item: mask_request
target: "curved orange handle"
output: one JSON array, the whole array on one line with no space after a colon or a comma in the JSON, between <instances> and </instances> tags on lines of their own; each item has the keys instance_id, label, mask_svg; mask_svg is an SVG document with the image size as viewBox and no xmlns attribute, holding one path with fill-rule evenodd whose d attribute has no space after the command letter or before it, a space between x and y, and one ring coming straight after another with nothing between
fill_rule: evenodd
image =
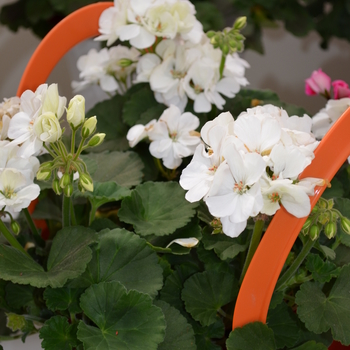
<instances>
[{"instance_id":1,"label":"curved orange handle","mask_svg":"<svg viewBox=\"0 0 350 350\"><path fill-rule=\"evenodd\" d=\"M83 7L72 13L65 18L54 27L45 37L36 49L29 62L22 76L17 92L17 96L20 96L25 90L29 89L35 91L38 86L46 81L49 75L53 69L66 52L79 43L87 39L98 35L99 22L99 18L102 12L109 7L113 6L113 2L100 2Z\"/></svg>"},{"instance_id":2,"label":"curved orange handle","mask_svg":"<svg viewBox=\"0 0 350 350\"><path fill-rule=\"evenodd\" d=\"M259 321L265 323L270 302L277 280L287 257L307 217L299 219L291 215L282 207L275 215L263 237L248 269L239 292L235 308L233 320L233 328L241 327L250 322ZM350 131L350 107L343 114L324 137L315 151L315 157L311 164L305 169L299 178L314 177L331 180L350 154L349 129ZM316 187L314 196L310 198L312 209L327 186L321 187Z\"/></svg>"}]
</instances>

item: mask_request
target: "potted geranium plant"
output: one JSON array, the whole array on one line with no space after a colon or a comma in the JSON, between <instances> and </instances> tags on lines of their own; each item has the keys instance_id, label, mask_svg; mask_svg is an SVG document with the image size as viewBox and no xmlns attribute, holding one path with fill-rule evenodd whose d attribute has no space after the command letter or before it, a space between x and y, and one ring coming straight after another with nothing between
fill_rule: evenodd
<instances>
[{"instance_id":1,"label":"potted geranium plant","mask_svg":"<svg viewBox=\"0 0 350 350\"><path fill-rule=\"evenodd\" d=\"M44 349L327 349L334 339L350 345L348 294L349 196L347 164L341 168L332 185L310 214L310 199L316 185L324 184L328 179L310 178L299 180L298 176L312 161L318 141L312 132L312 119L300 108L282 103L274 92L242 89L248 83L244 76L248 63L237 55L243 48L243 37L240 33L246 22L242 17L224 31L204 33L190 1L171 1L157 2L117 1L100 16L100 40L107 41L108 47L87 53L77 61L82 81L72 83L76 90L97 83L112 96L86 113L84 97L78 94L69 101L59 95L57 84L44 84L2 104L0 199L2 219L0 229L6 241L0 247L1 306L7 317L7 337L25 337L38 332ZM255 250L272 217L281 205L295 217L304 217L310 215L287 261L271 302L267 325L260 323L249 324L232 332L232 316L238 291ZM45 226L39 231L35 222L45 219ZM37 203L32 213L26 208L37 198Z\"/></svg>"}]
</instances>

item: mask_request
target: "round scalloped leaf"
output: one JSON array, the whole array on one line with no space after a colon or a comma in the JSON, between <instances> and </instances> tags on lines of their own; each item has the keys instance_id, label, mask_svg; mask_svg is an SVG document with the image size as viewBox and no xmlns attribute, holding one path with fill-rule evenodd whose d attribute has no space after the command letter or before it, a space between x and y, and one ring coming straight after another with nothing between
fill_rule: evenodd
<instances>
[{"instance_id":1,"label":"round scalloped leaf","mask_svg":"<svg viewBox=\"0 0 350 350\"><path fill-rule=\"evenodd\" d=\"M232 331L229 336L226 342L227 350L275 350L276 348L273 331L264 324L259 322L254 322L246 325L241 328L237 328Z\"/></svg>"},{"instance_id":2,"label":"round scalloped leaf","mask_svg":"<svg viewBox=\"0 0 350 350\"><path fill-rule=\"evenodd\" d=\"M127 292L125 287L117 282L103 282L89 287L81 297L81 307L86 315L95 323L97 327L87 325L82 321L79 322L77 337L83 342L85 350L146 350L157 350L160 343L164 340L166 325L164 314L160 308L153 305L151 297L133 290Z\"/></svg>"},{"instance_id":3,"label":"round scalloped leaf","mask_svg":"<svg viewBox=\"0 0 350 350\"><path fill-rule=\"evenodd\" d=\"M296 294L297 313L300 319L304 322L307 329L317 334L325 332L331 328L332 334L334 339L339 341L345 345L350 345L350 339L350 265L346 265L342 269L337 279L330 292L328 297L322 292L322 284L318 283L308 282L301 285L300 289Z\"/></svg>"},{"instance_id":4,"label":"round scalloped leaf","mask_svg":"<svg viewBox=\"0 0 350 350\"><path fill-rule=\"evenodd\" d=\"M314 341L309 341L297 347L292 349L293 350L328 350L328 347L325 345L321 343L317 343Z\"/></svg>"},{"instance_id":5,"label":"round scalloped leaf","mask_svg":"<svg viewBox=\"0 0 350 350\"><path fill-rule=\"evenodd\" d=\"M186 225L195 214L196 203L190 203L186 201L184 190L175 182L160 182L156 183L148 182L138 186L132 193L130 197L125 198L122 202L121 208L118 213L120 220L133 225L135 232L142 236L155 235L160 236L172 234L177 229Z\"/></svg>"},{"instance_id":6,"label":"round scalloped leaf","mask_svg":"<svg viewBox=\"0 0 350 350\"><path fill-rule=\"evenodd\" d=\"M97 164L97 171L92 175L94 181L100 182L115 181L119 185L123 187L129 187L137 185L141 182L143 175L142 169L144 168L143 162L137 154L137 153L131 151L123 152L113 151L115 152L91 153L86 157L94 160Z\"/></svg>"},{"instance_id":7,"label":"round scalloped leaf","mask_svg":"<svg viewBox=\"0 0 350 350\"><path fill-rule=\"evenodd\" d=\"M40 330L39 337L43 340L41 345L44 349L55 350L70 349L74 348L80 344L76 337L76 326L68 324L68 318L61 316L55 316L48 319Z\"/></svg>"},{"instance_id":8,"label":"round scalloped leaf","mask_svg":"<svg viewBox=\"0 0 350 350\"><path fill-rule=\"evenodd\" d=\"M165 317L166 323L166 329L165 338L163 342L158 346L158 350L197 350L196 346L193 328L187 321L185 317L175 308L171 306L167 303L158 299L154 304L162 309Z\"/></svg>"},{"instance_id":9,"label":"round scalloped leaf","mask_svg":"<svg viewBox=\"0 0 350 350\"><path fill-rule=\"evenodd\" d=\"M221 307L234 300L238 292L238 283L234 276L229 274L216 271L206 271L201 273L197 273L188 278L184 284L184 287L182 291L182 298L185 303L186 311L190 313L194 319L200 322L203 326L207 326L213 323L217 320L217 313Z\"/></svg>"},{"instance_id":10,"label":"round scalloped leaf","mask_svg":"<svg viewBox=\"0 0 350 350\"><path fill-rule=\"evenodd\" d=\"M56 235L53 241L49 255L47 265L47 271L44 271L43 267L37 263L30 257L10 246L0 245L0 278L20 284L28 284L40 288L48 286L55 288L62 287L69 280L77 277L84 272L87 264L91 259L92 253L89 245L96 240L96 233L90 229L83 227L76 226L62 229Z\"/></svg>"},{"instance_id":11,"label":"round scalloped leaf","mask_svg":"<svg viewBox=\"0 0 350 350\"><path fill-rule=\"evenodd\" d=\"M64 310L68 310L72 313L80 313L81 309L79 305L79 299L84 289L74 289L65 287L63 288L56 288L54 289L50 288L46 288L43 295L47 306L50 310L54 311L59 310L63 311Z\"/></svg>"},{"instance_id":12,"label":"round scalloped leaf","mask_svg":"<svg viewBox=\"0 0 350 350\"><path fill-rule=\"evenodd\" d=\"M118 281L124 285L127 289L132 289L155 296L163 283L162 269L158 263L158 258L155 252L149 247L144 239L135 234L124 229L115 229L101 235L98 243L93 250L93 257L87 267L86 271L77 279L71 282L70 287L87 287L93 284L108 281Z\"/></svg>"}]
</instances>

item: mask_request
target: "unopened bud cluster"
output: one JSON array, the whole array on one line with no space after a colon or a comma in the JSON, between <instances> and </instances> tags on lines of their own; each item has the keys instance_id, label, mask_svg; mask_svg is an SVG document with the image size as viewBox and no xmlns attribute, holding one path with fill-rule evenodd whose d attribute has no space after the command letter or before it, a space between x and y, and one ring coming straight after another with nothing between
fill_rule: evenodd
<instances>
[{"instance_id":1,"label":"unopened bud cluster","mask_svg":"<svg viewBox=\"0 0 350 350\"><path fill-rule=\"evenodd\" d=\"M97 122L96 116L85 119L85 100L83 96L77 94L70 102L67 111L67 121L69 124L72 132L70 149L68 150L66 146L62 141L61 138L55 142L47 146L47 148L54 159L41 164L36 175L37 179L41 181L49 181L52 177L52 188L57 195L63 193L66 197L70 197L73 192L74 175L78 173L78 188L81 192L88 191L93 191L93 181L87 170L85 163L79 157L80 153L88 148L99 146L103 141L106 134L100 133L95 133ZM77 150L75 146L75 141L76 133L81 128L81 140Z\"/></svg>"},{"instance_id":2,"label":"unopened bud cluster","mask_svg":"<svg viewBox=\"0 0 350 350\"><path fill-rule=\"evenodd\" d=\"M239 17L235 22L232 28L227 28L222 31L217 32L213 31L208 31L207 35L210 41L214 48L218 48L222 51L224 56L237 52L241 52L244 47L243 43L245 38L241 33L240 35L240 30L243 29L246 23L246 17Z\"/></svg>"},{"instance_id":3,"label":"unopened bud cluster","mask_svg":"<svg viewBox=\"0 0 350 350\"><path fill-rule=\"evenodd\" d=\"M304 224L301 232L305 235L309 235L311 240L316 240L319 236L322 231L323 231L327 238L331 239L335 237L337 232L337 223L339 220L342 230L348 234L350 234L350 220L341 214L338 210L334 208L334 203L333 199L328 200L321 198L311 212L310 216L309 216Z\"/></svg>"},{"instance_id":4,"label":"unopened bud cluster","mask_svg":"<svg viewBox=\"0 0 350 350\"><path fill-rule=\"evenodd\" d=\"M210 224L213 229L212 235L213 234L219 234L223 233L222 226L222 224L219 218L217 218L213 219L210 223Z\"/></svg>"}]
</instances>

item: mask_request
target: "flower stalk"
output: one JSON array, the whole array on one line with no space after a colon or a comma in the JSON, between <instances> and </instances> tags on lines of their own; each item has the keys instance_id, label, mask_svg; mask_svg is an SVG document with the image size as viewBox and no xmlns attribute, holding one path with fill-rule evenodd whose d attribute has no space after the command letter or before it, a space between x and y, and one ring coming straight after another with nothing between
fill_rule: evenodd
<instances>
[{"instance_id":1,"label":"flower stalk","mask_svg":"<svg viewBox=\"0 0 350 350\"><path fill-rule=\"evenodd\" d=\"M4 221L0 220L0 230L3 235L10 245L20 251L27 256L30 257L30 256L28 253L11 233L3 222Z\"/></svg>"}]
</instances>

